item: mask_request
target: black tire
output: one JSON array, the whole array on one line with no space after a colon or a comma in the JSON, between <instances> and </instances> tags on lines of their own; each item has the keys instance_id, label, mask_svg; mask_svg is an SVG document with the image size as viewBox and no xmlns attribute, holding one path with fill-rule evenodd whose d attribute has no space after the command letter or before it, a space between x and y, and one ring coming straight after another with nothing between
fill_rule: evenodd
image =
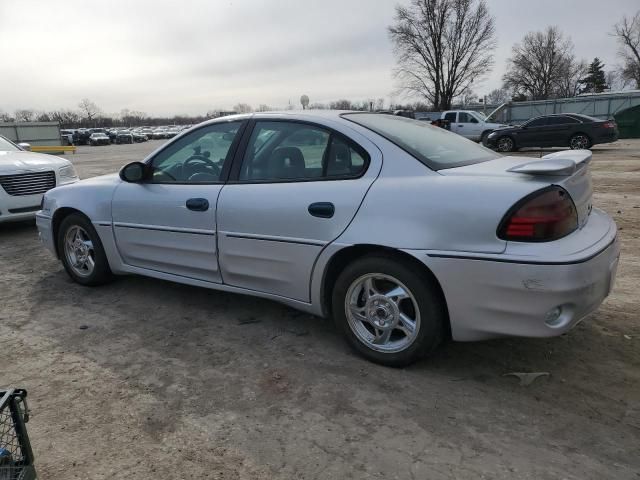
<instances>
[{"instance_id":1,"label":"black tire","mask_svg":"<svg viewBox=\"0 0 640 480\"><path fill-rule=\"evenodd\" d=\"M348 265L340 274L335 282L332 294L332 314L337 327L341 330L349 344L359 353L372 362L392 367L402 367L413 363L434 351L443 340L447 321L446 307L438 286L426 272L422 272L409 262L395 256L376 254L363 257ZM379 274L391 276L400 281L410 292L417 304L420 316L419 326L412 342L404 350L393 352L383 352L375 350L363 342L353 330L347 318L346 298L351 285L366 274Z\"/></svg>"},{"instance_id":2,"label":"black tire","mask_svg":"<svg viewBox=\"0 0 640 480\"><path fill-rule=\"evenodd\" d=\"M590 140L589 136L583 133L576 133L570 138L569 143L569 147L572 149L589 149L592 145L591 138Z\"/></svg>"},{"instance_id":3,"label":"black tire","mask_svg":"<svg viewBox=\"0 0 640 480\"><path fill-rule=\"evenodd\" d=\"M501 136L496 141L496 150L503 153L507 152L511 152L516 150L515 142L511 137L507 136Z\"/></svg>"},{"instance_id":4,"label":"black tire","mask_svg":"<svg viewBox=\"0 0 640 480\"><path fill-rule=\"evenodd\" d=\"M105 252L100 239L91 222L84 216L80 214L74 213L64 218L58 230L57 239L57 245L59 256L68 275L76 282L82 285L89 286L95 286L104 284L110 281L113 276L109 266ZM77 226L82 228L89 238L93 247L93 259L95 264L91 273L85 276L79 275L74 269L70 263L68 256L65 252L65 237L70 229Z\"/></svg>"}]
</instances>

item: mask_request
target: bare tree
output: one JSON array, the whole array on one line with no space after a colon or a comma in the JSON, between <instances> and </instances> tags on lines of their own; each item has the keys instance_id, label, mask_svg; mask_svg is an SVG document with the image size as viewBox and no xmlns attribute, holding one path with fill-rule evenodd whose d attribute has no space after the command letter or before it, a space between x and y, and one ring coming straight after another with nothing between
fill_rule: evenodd
<instances>
[{"instance_id":1,"label":"bare tree","mask_svg":"<svg viewBox=\"0 0 640 480\"><path fill-rule=\"evenodd\" d=\"M19 109L14 112L15 121L20 122L29 122L34 121L36 116L36 112L34 110L30 109Z\"/></svg>"},{"instance_id":2,"label":"bare tree","mask_svg":"<svg viewBox=\"0 0 640 480\"><path fill-rule=\"evenodd\" d=\"M5 111L0 110L0 122L11 122L14 120L12 116L7 113L3 112Z\"/></svg>"},{"instance_id":3,"label":"bare tree","mask_svg":"<svg viewBox=\"0 0 640 480\"><path fill-rule=\"evenodd\" d=\"M485 0L412 0L409 7L396 6L395 23L389 27L389 32L397 59L397 66L394 72L398 82L400 91L406 94L420 96L437 109L449 109L454 98L462 96L471 89L472 84L489 72L493 64L493 51L495 47L495 33L494 18L489 12Z\"/></svg>"},{"instance_id":4,"label":"bare tree","mask_svg":"<svg viewBox=\"0 0 640 480\"><path fill-rule=\"evenodd\" d=\"M260 104L257 110L259 112L266 112L274 110L273 108L266 104Z\"/></svg>"},{"instance_id":5,"label":"bare tree","mask_svg":"<svg viewBox=\"0 0 640 480\"><path fill-rule=\"evenodd\" d=\"M511 95L509 91L505 88L501 88L497 89L493 89L490 93L486 95L486 103L489 105L500 105L507 102L511 100Z\"/></svg>"},{"instance_id":6,"label":"bare tree","mask_svg":"<svg viewBox=\"0 0 640 480\"><path fill-rule=\"evenodd\" d=\"M309 104L309 97L305 94L301 96L300 100L303 110L307 109Z\"/></svg>"},{"instance_id":7,"label":"bare tree","mask_svg":"<svg viewBox=\"0 0 640 480\"><path fill-rule=\"evenodd\" d=\"M626 80L635 83L635 88L640 89L640 10L631 18L624 16L622 20L614 26L614 36L616 36L620 45L619 55L622 59L624 63L621 70L622 77Z\"/></svg>"},{"instance_id":8,"label":"bare tree","mask_svg":"<svg viewBox=\"0 0 640 480\"><path fill-rule=\"evenodd\" d=\"M574 63L573 44L569 38L565 39L557 26L552 26L541 32L530 32L526 34L522 42L513 46L511 59L509 57L507 71L503 77L504 87L511 88L515 92L524 94L534 100L545 99L554 96L563 80L569 77L572 70L568 67Z\"/></svg>"},{"instance_id":9,"label":"bare tree","mask_svg":"<svg viewBox=\"0 0 640 480\"><path fill-rule=\"evenodd\" d=\"M100 116L101 112L100 108L92 101L87 98L83 98L79 103L78 106L83 117L85 119L90 123L92 122Z\"/></svg>"},{"instance_id":10,"label":"bare tree","mask_svg":"<svg viewBox=\"0 0 640 480\"><path fill-rule=\"evenodd\" d=\"M321 110L325 110L329 108L328 107L326 104L318 102L314 103L309 105L309 109Z\"/></svg>"},{"instance_id":11,"label":"bare tree","mask_svg":"<svg viewBox=\"0 0 640 480\"><path fill-rule=\"evenodd\" d=\"M253 108L248 104L244 103L237 103L233 108L233 110L237 113L249 113L253 112Z\"/></svg>"},{"instance_id":12,"label":"bare tree","mask_svg":"<svg viewBox=\"0 0 640 480\"><path fill-rule=\"evenodd\" d=\"M574 97L579 94L583 87L583 79L587 72L589 67L584 60L577 61L573 56L567 56L562 64L560 68L558 80L557 80L554 94L559 97L563 98L570 97Z\"/></svg>"}]
</instances>

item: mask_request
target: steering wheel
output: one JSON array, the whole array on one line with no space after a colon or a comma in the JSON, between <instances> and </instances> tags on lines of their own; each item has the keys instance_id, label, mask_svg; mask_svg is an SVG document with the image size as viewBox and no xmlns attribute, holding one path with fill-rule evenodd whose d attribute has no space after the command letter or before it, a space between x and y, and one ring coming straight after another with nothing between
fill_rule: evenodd
<instances>
[{"instance_id":1,"label":"steering wheel","mask_svg":"<svg viewBox=\"0 0 640 480\"><path fill-rule=\"evenodd\" d=\"M205 173L198 170L197 169L198 164L203 164L206 166L211 168L212 172L205 172L219 176L221 172L219 165L209 158L203 155L196 155L191 156L183 162L183 171L185 171L187 178L195 173Z\"/></svg>"}]
</instances>

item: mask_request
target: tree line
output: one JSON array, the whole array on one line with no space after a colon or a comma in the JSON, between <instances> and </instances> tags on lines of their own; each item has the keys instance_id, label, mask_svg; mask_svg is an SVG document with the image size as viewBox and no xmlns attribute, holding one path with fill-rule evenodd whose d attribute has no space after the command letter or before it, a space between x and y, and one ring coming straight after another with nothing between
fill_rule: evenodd
<instances>
[{"instance_id":1,"label":"tree line","mask_svg":"<svg viewBox=\"0 0 640 480\"><path fill-rule=\"evenodd\" d=\"M420 98L436 110L449 109L455 101L464 103L477 97L473 92L473 86L490 72L494 64L493 52L496 46L495 20L484 0L412 0L408 6L397 6L394 22L388 29L396 58L395 76L397 81L398 93ZM563 34L557 26L550 26L541 31L527 33L521 41L513 46L503 78L503 86L487 94L487 103L496 104L507 101L540 100L575 96L582 93L599 93L609 89L621 89L629 86L640 89L640 10L633 17L625 16L612 27L611 35L618 42L621 65L605 73L603 62L597 57L590 63L576 57L572 40Z\"/></svg>"}]
</instances>

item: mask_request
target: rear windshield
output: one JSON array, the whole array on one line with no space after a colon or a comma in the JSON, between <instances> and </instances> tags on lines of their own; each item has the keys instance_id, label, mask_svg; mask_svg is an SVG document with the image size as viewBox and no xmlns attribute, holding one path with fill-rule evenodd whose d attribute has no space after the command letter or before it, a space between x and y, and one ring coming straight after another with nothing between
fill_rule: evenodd
<instances>
[{"instance_id":1,"label":"rear windshield","mask_svg":"<svg viewBox=\"0 0 640 480\"><path fill-rule=\"evenodd\" d=\"M498 154L476 143L442 128L433 126L428 123L393 115L364 113L351 113L341 115L346 119L352 121L384 137L412 155L431 169L438 170L479 163L497 158Z\"/></svg>"}]
</instances>

